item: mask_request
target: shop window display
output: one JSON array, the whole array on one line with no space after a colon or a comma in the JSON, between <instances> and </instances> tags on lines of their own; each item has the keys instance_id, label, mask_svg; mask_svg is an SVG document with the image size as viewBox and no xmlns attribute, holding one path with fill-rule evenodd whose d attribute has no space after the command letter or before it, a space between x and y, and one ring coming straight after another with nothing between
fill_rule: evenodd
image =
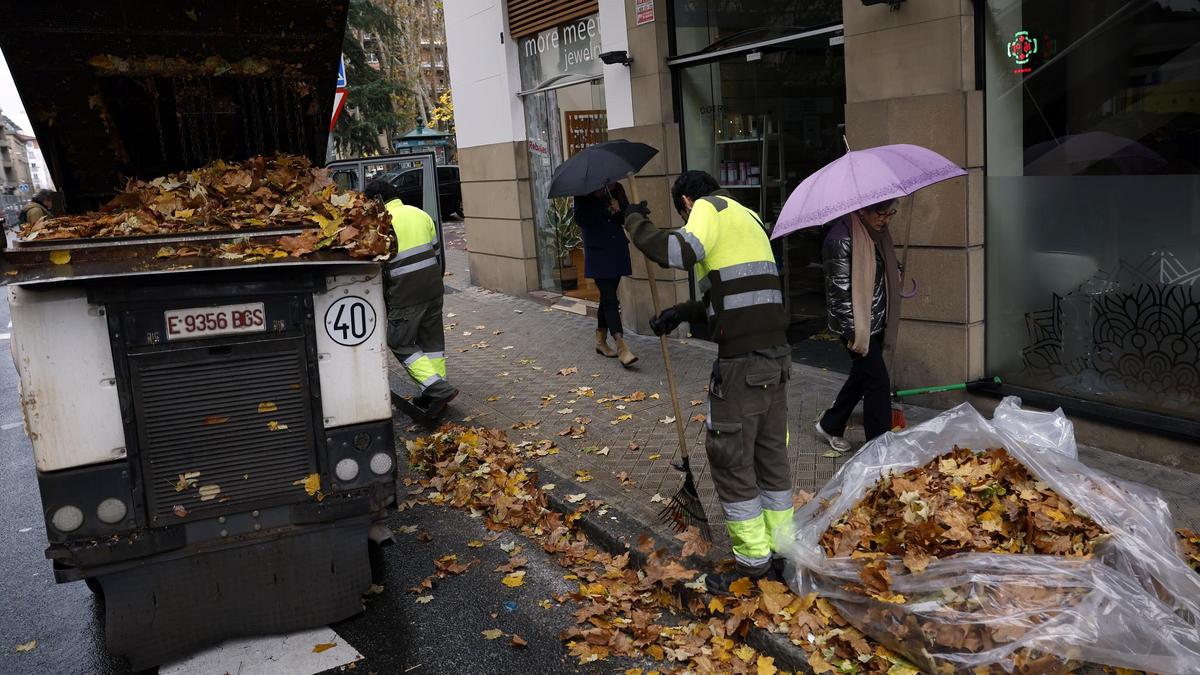
<instances>
[{"instance_id":1,"label":"shop window display","mask_svg":"<svg viewBox=\"0 0 1200 675\"><path fill-rule=\"evenodd\" d=\"M769 232L788 196L804 178L844 153L843 127L845 99L844 56L835 30L773 46L761 46L705 62L677 67L676 76L681 113L684 159L688 168L708 171L737 201L758 212ZM794 345L806 345L819 353L831 352L825 331L824 286L820 255L822 232L820 228L796 233L774 243L791 319L790 338ZM810 359L805 349L797 351L798 360L841 366L844 359Z\"/></svg>"},{"instance_id":2,"label":"shop window display","mask_svg":"<svg viewBox=\"0 0 1200 675\"><path fill-rule=\"evenodd\" d=\"M530 187L538 257L539 284L542 289L596 301L600 295L594 283L584 277L583 252L577 241L578 228L569 201L548 199L548 190L553 172L565 159L587 146L607 139L607 115L599 54L601 41L597 16L593 14L577 18L518 41L518 58L520 66L530 172Z\"/></svg>"},{"instance_id":3,"label":"shop window display","mask_svg":"<svg viewBox=\"0 0 1200 675\"><path fill-rule=\"evenodd\" d=\"M983 52L986 73L987 157L987 368L1013 385L1200 422L1200 257L1200 2L1190 0L1123 1L991 0L985 4Z\"/></svg>"}]
</instances>

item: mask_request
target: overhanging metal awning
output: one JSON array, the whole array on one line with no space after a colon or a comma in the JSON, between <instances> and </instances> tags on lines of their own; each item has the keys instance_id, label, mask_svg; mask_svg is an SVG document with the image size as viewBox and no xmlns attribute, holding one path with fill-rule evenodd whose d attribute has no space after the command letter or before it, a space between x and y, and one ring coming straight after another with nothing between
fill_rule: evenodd
<instances>
[{"instance_id":1,"label":"overhanging metal awning","mask_svg":"<svg viewBox=\"0 0 1200 675\"><path fill-rule=\"evenodd\" d=\"M725 57L754 52L767 48L785 45L790 43L818 36L840 37L843 33L844 24L837 24L770 39L709 51L704 51L667 58L666 62L669 67L676 67L690 65L695 65L718 60Z\"/></svg>"},{"instance_id":2,"label":"overhanging metal awning","mask_svg":"<svg viewBox=\"0 0 1200 675\"><path fill-rule=\"evenodd\" d=\"M517 92L517 97L525 97L534 94L568 87L580 84L595 82L603 79L603 74L579 76L567 80L561 79L571 75L563 75L551 79L539 86L534 88Z\"/></svg>"}]
</instances>

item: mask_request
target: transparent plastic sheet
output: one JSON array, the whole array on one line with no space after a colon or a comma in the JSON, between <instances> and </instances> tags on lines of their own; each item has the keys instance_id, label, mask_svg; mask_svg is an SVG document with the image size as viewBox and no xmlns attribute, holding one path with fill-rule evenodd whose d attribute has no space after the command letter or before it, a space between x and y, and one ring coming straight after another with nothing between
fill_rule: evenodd
<instances>
[{"instance_id":1,"label":"transparent plastic sheet","mask_svg":"<svg viewBox=\"0 0 1200 675\"><path fill-rule=\"evenodd\" d=\"M795 540L778 543L791 562L789 582L798 593L816 592L827 598L858 629L909 658L927 672L969 671L978 668L1011 672L1056 672L1070 660L1164 673L1200 673L1200 577L1188 567L1179 554L1168 505L1153 489L1114 478L1078 463L1072 424L1061 414L1021 410L1019 398L1004 398L990 422L966 403L904 432L886 434L861 448L796 516ZM881 602L846 587L859 584L860 560L826 557L820 543L822 535L837 518L857 504L882 476L922 466L957 445L977 451L1003 447L1042 481L1098 523L1110 536L1089 560L1056 556L967 553L936 561L920 574L909 574L897 558L889 561L893 591L906 597L903 604Z\"/></svg>"}]
</instances>

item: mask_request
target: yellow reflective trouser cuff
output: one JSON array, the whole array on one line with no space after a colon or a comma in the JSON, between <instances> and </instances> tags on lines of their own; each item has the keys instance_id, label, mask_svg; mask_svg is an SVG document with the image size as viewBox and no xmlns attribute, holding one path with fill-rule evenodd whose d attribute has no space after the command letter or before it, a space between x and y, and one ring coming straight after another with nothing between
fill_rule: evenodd
<instances>
[{"instance_id":1,"label":"yellow reflective trouser cuff","mask_svg":"<svg viewBox=\"0 0 1200 675\"><path fill-rule=\"evenodd\" d=\"M404 361L404 365L409 375L419 386L422 392L437 381L441 380L442 376L434 359L423 353L417 352ZM444 372L444 359L442 359L442 372Z\"/></svg>"},{"instance_id":2,"label":"yellow reflective trouser cuff","mask_svg":"<svg viewBox=\"0 0 1200 675\"><path fill-rule=\"evenodd\" d=\"M428 353L427 355L432 363L437 374L444 379L447 377L446 362L444 352Z\"/></svg>"},{"instance_id":3,"label":"yellow reflective trouser cuff","mask_svg":"<svg viewBox=\"0 0 1200 675\"><path fill-rule=\"evenodd\" d=\"M738 563L748 567L760 567L770 562L771 546L762 508L757 498L746 502L730 503L721 503L726 516L726 527L730 537L732 550Z\"/></svg>"},{"instance_id":4,"label":"yellow reflective trouser cuff","mask_svg":"<svg viewBox=\"0 0 1200 675\"><path fill-rule=\"evenodd\" d=\"M794 511L791 507L782 511L775 511L764 509L763 516L766 530L769 537L772 551L780 550L781 544L794 537Z\"/></svg>"},{"instance_id":5,"label":"yellow reflective trouser cuff","mask_svg":"<svg viewBox=\"0 0 1200 675\"><path fill-rule=\"evenodd\" d=\"M793 518L794 514L792 489L785 490L761 490L760 499L762 506L766 532L770 541L772 551L777 551L791 539L794 539L794 527Z\"/></svg>"}]
</instances>

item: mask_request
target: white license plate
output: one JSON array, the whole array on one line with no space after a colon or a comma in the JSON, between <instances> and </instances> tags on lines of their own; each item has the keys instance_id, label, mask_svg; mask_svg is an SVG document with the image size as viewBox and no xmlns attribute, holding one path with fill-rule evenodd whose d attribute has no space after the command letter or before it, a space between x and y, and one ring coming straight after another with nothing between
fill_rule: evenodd
<instances>
[{"instance_id":1,"label":"white license plate","mask_svg":"<svg viewBox=\"0 0 1200 675\"><path fill-rule=\"evenodd\" d=\"M266 331L264 303L247 303L242 304L208 307L168 310L164 312L164 316L168 340L187 339L246 333L262 332Z\"/></svg>"}]
</instances>

